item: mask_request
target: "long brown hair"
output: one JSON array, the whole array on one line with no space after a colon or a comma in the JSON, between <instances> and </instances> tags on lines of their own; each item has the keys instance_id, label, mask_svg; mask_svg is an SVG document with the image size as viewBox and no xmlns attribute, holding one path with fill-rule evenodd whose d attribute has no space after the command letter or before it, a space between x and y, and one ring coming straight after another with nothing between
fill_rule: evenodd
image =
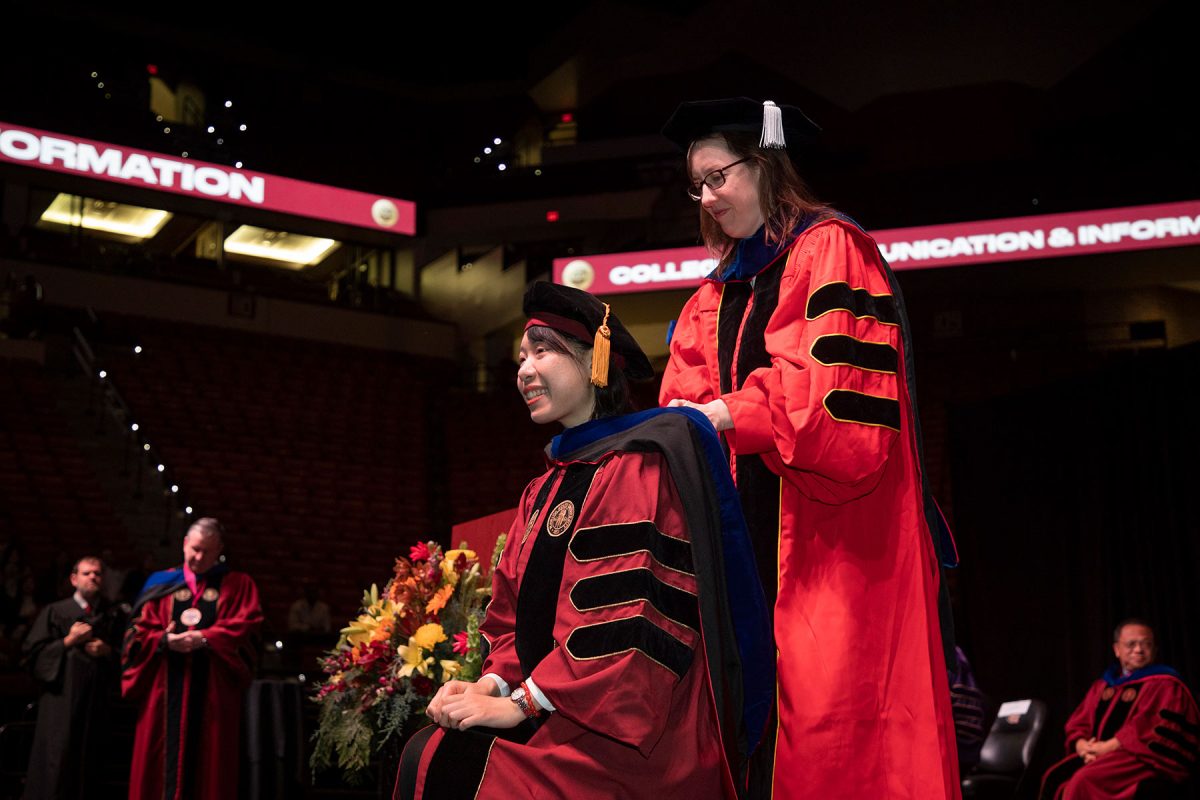
<instances>
[{"instance_id":1,"label":"long brown hair","mask_svg":"<svg viewBox=\"0 0 1200 800\"><path fill-rule=\"evenodd\" d=\"M804 217L812 213L830 213L831 209L817 200L797 171L786 151L781 149L763 149L758 146L759 133L739 132L716 133L695 141L689 148L686 166L690 177L690 155L697 144L714 140L726 148L737 158L752 158L759 171L759 200L765 224L767 243L781 243ZM701 206L700 211L700 231L704 243L712 253L721 253L718 269L723 269L734 256L736 241L725 234L718 223Z\"/></svg>"}]
</instances>

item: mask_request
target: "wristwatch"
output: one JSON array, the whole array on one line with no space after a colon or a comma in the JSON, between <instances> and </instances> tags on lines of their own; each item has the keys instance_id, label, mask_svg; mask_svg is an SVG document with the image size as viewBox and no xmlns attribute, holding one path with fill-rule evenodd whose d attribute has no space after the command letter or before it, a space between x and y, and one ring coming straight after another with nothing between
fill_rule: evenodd
<instances>
[{"instance_id":1,"label":"wristwatch","mask_svg":"<svg viewBox=\"0 0 1200 800\"><path fill-rule=\"evenodd\" d=\"M532 719L540 716L540 711L534 708L526 691L522 686L513 690L510 696L510 700L517 705L526 717Z\"/></svg>"}]
</instances>

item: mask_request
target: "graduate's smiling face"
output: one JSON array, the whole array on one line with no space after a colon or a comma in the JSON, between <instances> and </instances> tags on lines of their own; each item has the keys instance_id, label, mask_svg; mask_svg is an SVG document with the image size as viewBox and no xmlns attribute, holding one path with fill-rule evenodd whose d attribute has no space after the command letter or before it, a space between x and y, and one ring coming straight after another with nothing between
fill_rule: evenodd
<instances>
[{"instance_id":1,"label":"graduate's smiling face","mask_svg":"<svg viewBox=\"0 0 1200 800\"><path fill-rule=\"evenodd\" d=\"M727 236L733 239L744 239L756 232L765 222L759 195L760 168L753 159L731 166L742 158L730 151L723 138L714 137L696 141L689 150L689 177L694 187L700 186L700 203L704 211L712 217ZM714 190L703 181L719 169L725 181Z\"/></svg>"},{"instance_id":2,"label":"graduate's smiling face","mask_svg":"<svg viewBox=\"0 0 1200 800\"><path fill-rule=\"evenodd\" d=\"M85 559L77 563L70 576L71 584L87 602L91 603L99 594L103 578L103 565L97 560Z\"/></svg>"},{"instance_id":3,"label":"graduate's smiling face","mask_svg":"<svg viewBox=\"0 0 1200 800\"><path fill-rule=\"evenodd\" d=\"M223 545L220 534L209 532L194 525L189 531L184 540L183 551L184 562L194 574L204 574L216 564L223 549Z\"/></svg>"},{"instance_id":4,"label":"graduate's smiling face","mask_svg":"<svg viewBox=\"0 0 1200 800\"><path fill-rule=\"evenodd\" d=\"M1132 672L1145 667L1153 663L1155 656L1155 644L1153 630L1146 626L1135 624L1130 624L1122 627L1113 646L1115 654L1124 673Z\"/></svg>"},{"instance_id":5,"label":"graduate's smiling face","mask_svg":"<svg viewBox=\"0 0 1200 800\"><path fill-rule=\"evenodd\" d=\"M571 352L561 352L548 341L543 340L536 334L532 337L528 330L522 338L518 359L517 387L526 403L533 422L543 424L557 421L569 428L589 420L593 413L595 397L590 380L590 363L583 363Z\"/></svg>"}]
</instances>

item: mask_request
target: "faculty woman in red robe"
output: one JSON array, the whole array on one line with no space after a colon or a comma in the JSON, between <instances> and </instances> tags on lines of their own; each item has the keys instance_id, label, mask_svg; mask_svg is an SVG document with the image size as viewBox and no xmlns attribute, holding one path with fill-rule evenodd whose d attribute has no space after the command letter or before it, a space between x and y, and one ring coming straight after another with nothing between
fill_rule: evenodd
<instances>
[{"instance_id":1,"label":"faculty woman in red robe","mask_svg":"<svg viewBox=\"0 0 1200 800\"><path fill-rule=\"evenodd\" d=\"M939 515L923 480L908 325L898 286L873 240L850 219L814 201L786 152L817 129L798 109L742 98L681 104L663 131L685 151L689 195L698 202L701 236L720 263L681 310L659 396L663 405L694 408L705 414L724 438L768 596L774 601L774 628L778 657L778 712L755 764L756 791L777 798L953 798L960 795L947 673L938 609L939 579Z\"/></svg>"},{"instance_id":2,"label":"faculty woman in red robe","mask_svg":"<svg viewBox=\"0 0 1200 800\"><path fill-rule=\"evenodd\" d=\"M139 705L129 792L130 800L176 800L184 797L206 800L233 798L238 795L239 732L244 692L254 676L262 615L255 583L247 574L229 570L219 562L224 537L218 520L205 517L192 525L184 539L182 567L152 574L137 602L124 647L123 695Z\"/></svg>"},{"instance_id":3,"label":"faculty woman in red robe","mask_svg":"<svg viewBox=\"0 0 1200 800\"><path fill-rule=\"evenodd\" d=\"M567 429L547 447L547 472L527 486L494 576L493 597L481 629L489 648L480 681L447 683L431 702L427 713L439 724L417 734L405 748L396 789L397 798L736 798L740 790L750 729L760 729L770 703L770 643L766 608L734 492L712 427L696 412L657 409L626 415L625 376L648 379L653 373L643 352L605 304L578 290L538 282L526 295L525 311L530 320L521 344L518 385L535 423L560 423Z\"/></svg>"}]
</instances>

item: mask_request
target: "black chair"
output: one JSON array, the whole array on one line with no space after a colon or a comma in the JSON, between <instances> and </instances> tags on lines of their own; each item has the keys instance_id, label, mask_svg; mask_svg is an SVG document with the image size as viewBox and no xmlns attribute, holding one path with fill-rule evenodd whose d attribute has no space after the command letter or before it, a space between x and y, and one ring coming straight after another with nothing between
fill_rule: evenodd
<instances>
[{"instance_id":1,"label":"black chair","mask_svg":"<svg viewBox=\"0 0 1200 800\"><path fill-rule=\"evenodd\" d=\"M1042 700L1033 699L1026 701L1014 701L1003 704L983 744L979 763L962 781L963 797L979 800L1015 797L1021 786L1045 724L1047 713L1046 705ZM1013 703L1024 709L1014 714Z\"/></svg>"}]
</instances>

